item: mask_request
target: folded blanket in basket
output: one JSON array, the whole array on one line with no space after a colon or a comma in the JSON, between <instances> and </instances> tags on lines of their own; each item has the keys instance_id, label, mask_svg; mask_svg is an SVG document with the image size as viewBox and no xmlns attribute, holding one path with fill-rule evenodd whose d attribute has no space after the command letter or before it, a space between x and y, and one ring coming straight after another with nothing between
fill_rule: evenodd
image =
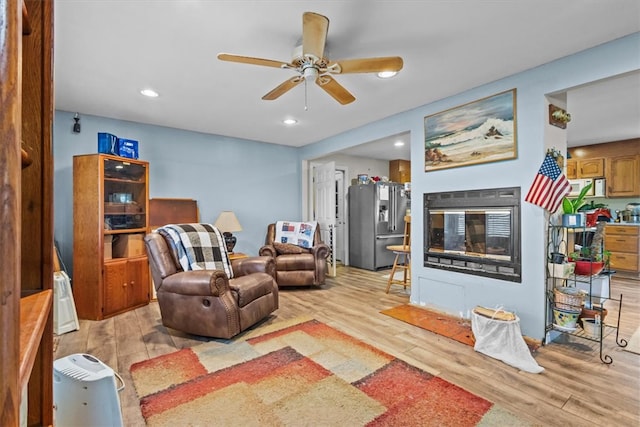
<instances>
[{"instance_id":1,"label":"folded blanket in basket","mask_svg":"<svg viewBox=\"0 0 640 427\"><path fill-rule=\"evenodd\" d=\"M217 228L210 224L171 224L160 227L157 231L172 240L176 247L180 263L184 271L193 270L223 270L226 274L228 278L233 278L233 272L229 259L224 239L221 233Z\"/></svg>"},{"instance_id":2,"label":"folded blanket in basket","mask_svg":"<svg viewBox=\"0 0 640 427\"><path fill-rule=\"evenodd\" d=\"M275 228L275 241L281 243L289 243L306 248L310 248L313 246L314 236L317 225L317 221L307 222L277 221Z\"/></svg>"},{"instance_id":3,"label":"folded blanket in basket","mask_svg":"<svg viewBox=\"0 0 640 427\"><path fill-rule=\"evenodd\" d=\"M516 318L515 314L510 312L499 309L495 309L487 308L481 306L477 306L474 308L474 312L480 315L490 318L498 320L509 321L515 320Z\"/></svg>"}]
</instances>

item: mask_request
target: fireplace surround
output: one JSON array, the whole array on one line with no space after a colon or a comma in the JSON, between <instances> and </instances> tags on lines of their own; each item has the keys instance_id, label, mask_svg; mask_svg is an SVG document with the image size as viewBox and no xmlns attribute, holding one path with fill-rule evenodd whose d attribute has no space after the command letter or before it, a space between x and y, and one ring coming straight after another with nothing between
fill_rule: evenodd
<instances>
[{"instance_id":1,"label":"fireplace surround","mask_svg":"<svg viewBox=\"0 0 640 427\"><path fill-rule=\"evenodd\" d=\"M424 266L516 282L521 282L521 241L520 188L516 187L435 193L424 193Z\"/></svg>"}]
</instances>

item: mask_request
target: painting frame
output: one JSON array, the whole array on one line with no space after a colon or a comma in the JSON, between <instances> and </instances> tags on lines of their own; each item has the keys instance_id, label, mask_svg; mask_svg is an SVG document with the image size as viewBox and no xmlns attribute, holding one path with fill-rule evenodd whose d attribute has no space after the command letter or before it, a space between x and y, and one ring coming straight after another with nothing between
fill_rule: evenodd
<instances>
[{"instance_id":1,"label":"painting frame","mask_svg":"<svg viewBox=\"0 0 640 427\"><path fill-rule=\"evenodd\" d=\"M514 88L433 114L424 117L425 172L510 160L517 158L517 121L516 112L517 90Z\"/></svg>"}]
</instances>

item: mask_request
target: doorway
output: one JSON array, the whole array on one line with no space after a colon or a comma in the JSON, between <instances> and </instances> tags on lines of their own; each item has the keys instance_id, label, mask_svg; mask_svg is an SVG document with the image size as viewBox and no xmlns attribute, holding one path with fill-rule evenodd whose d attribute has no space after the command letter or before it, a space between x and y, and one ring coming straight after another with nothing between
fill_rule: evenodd
<instances>
[{"instance_id":1,"label":"doorway","mask_svg":"<svg viewBox=\"0 0 640 427\"><path fill-rule=\"evenodd\" d=\"M348 167L337 165L332 161L327 163L321 162L309 162L308 179L309 188L308 195L308 217L312 220L318 221L324 241L332 249L329 261L331 271L335 271L335 264L337 260L345 265L349 265L348 230L348 209L346 201L348 184ZM328 187L327 179L331 181Z\"/></svg>"},{"instance_id":2,"label":"doorway","mask_svg":"<svg viewBox=\"0 0 640 427\"><path fill-rule=\"evenodd\" d=\"M345 265L348 265L348 250L346 247L348 241L346 232L347 224L347 204L346 202L347 192L345 183L346 179L346 173L344 169L335 168L335 182L336 212L335 231L336 247L335 260L340 262Z\"/></svg>"},{"instance_id":3,"label":"doorway","mask_svg":"<svg viewBox=\"0 0 640 427\"><path fill-rule=\"evenodd\" d=\"M314 159L302 161L302 179L303 217L309 220L318 220L318 213L327 217L322 220L332 224L331 241L324 241L332 246L335 259L346 266L350 265L349 254L349 225L348 194L349 188L354 182L357 174L364 174L383 177L390 175L389 162L393 160L405 160L410 161L411 133L407 131L389 136L348 148L332 154ZM319 170L323 170L322 188L328 190L325 181L329 174L325 169L328 164L333 162L335 166L331 173L332 182L331 187L334 194L331 201L323 199L325 204L330 205L333 212L333 216L322 206L316 206L318 183L316 181Z\"/></svg>"}]
</instances>

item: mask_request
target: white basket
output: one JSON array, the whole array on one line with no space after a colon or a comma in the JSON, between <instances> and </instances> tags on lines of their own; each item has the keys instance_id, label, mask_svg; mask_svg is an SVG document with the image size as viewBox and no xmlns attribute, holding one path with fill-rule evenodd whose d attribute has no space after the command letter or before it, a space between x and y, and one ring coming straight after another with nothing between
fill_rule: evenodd
<instances>
[{"instance_id":1,"label":"white basket","mask_svg":"<svg viewBox=\"0 0 640 427\"><path fill-rule=\"evenodd\" d=\"M553 263L548 263L548 267L549 275L553 278L559 278L566 279L574 273L575 269L575 263L570 262L570 263L557 264Z\"/></svg>"}]
</instances>

